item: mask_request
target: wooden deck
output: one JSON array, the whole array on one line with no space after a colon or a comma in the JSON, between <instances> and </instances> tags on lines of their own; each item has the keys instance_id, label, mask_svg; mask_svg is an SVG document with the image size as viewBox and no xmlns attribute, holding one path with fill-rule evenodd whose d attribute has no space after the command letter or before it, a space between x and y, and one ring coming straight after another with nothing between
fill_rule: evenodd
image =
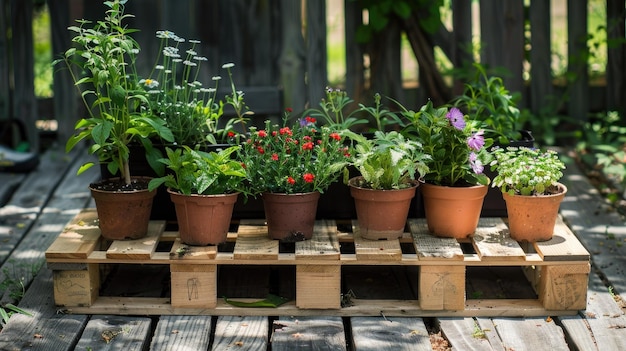
<instances>
[{"instance_id":1,"label":"wooden deck","mask_svg":"<svg viewBox=\"0 0 626 351\"><path fill-rule=\"evenodd\" d=\"M44 254L70 220L85 208L93 207L86 184L97 178L97 169L76 177L75 170L84 160L82 154L67 155L55 148L46 151L39 168L30 174L20 175L0 173L0 198L9 200L0 210L0 281L15 281L21 278L27 289L19 305L33 316L14 314L0 333L0 350L316 350L445 350L446 346L458 350L626 350L626 320L624 302L609 291L608 284L618 293L626 292L626 227L622 218L606 209L601 198L575 166L569 166L564 181L570 190L561 208L564 220L591 254L592 266L587 293L587 308L573 315L559 316L518 314L525 317L504 317L496 309L492 315L458 316L442 313L425 316L343 315L330 311L312 316L278 316L272 313L260 315L252 310L244 316L208 314L191 316L144 313L124 314L124 306L113 302L97 315L74 314L55 305L53 293L53 272L45 263ZM475 295L514 296L526 294L527 287L507 279L511 273L506 267L484 265L480 271L468 270L467 297ZM373 267L365 272L354 270L345 280L368 288L357 293L358 297L392 292L403 300L408 293L395 287L401 275L406 275L408 267ZM164 288L158 274L132 270L119 273L123 288L105 282L101 288L112 296L124 295L130 309L135 295ZM242 278L233 284L235 289L254 291L264 284L262 280ZM1 300L6 303L13 300L10 293L4 292ZM230 276L239 277L238 267L231 267Z\"/></svg>"}]
</instances>

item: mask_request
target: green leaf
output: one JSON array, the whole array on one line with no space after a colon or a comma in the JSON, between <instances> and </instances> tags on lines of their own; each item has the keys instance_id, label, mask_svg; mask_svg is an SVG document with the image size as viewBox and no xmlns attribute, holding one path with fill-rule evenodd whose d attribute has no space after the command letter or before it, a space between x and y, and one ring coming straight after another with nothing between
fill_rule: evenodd
<instances>
[{"instance_id":1,"label":"green leaf","mask_svg":"<svg viewBox=\"0 0 626 351\"><path fill-rule=\"evenodd\" d=\"M93 162L89 162L84 164L78 169L77 174L78 175L80 175L81 174L93 166L94 166L94 164Z\"/></svg>"}]
</instances>

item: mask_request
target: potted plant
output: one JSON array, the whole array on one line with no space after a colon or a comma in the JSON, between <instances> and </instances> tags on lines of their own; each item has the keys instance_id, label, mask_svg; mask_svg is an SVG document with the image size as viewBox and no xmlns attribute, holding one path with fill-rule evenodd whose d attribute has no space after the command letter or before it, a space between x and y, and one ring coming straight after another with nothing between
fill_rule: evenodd
<instances>
[{"instance_id":1,"label":"potted plant","mask_svg":"<svg viewBox=\"0 0 626 351\"><path fill-rule=\"evenodd\" d=\"M420 187L424 203L424 210L430 232L438 236L464 238L473 234L477 226L484 197L488 188L489 178L482 172L489 156L486 149L493 142L485 136L479 122L470 120L456 107L446 107L434 108L430 101L417 112L402 108L403 115L409 121L403 132L421 143L424 151L432 157L426 161L430 171L424 175L425 183Z\"/></svg>"},{"instance_id":2,"label":"potted plant","mask_svg":"<svg viewBox=\"0 0 626 351\"><path fill-rule=\"evenodd\" d=\"M238 151L239 146L233 146L219 151L205 152L192 149L185 145L176 149L166 148L167 158L159 160L172 172L162 177L153 179L149 183L150 190L154 190L161 185L165 185L175 207L181 241L186 244L203 246L223 243L226 239L232 216L233 208L238 196L242 189L242 182L245 178L246 174L242 164L231 156Z\"/></svg>"},{"instance_id":3,"label":"potted plant","mask_svg":"<svg viewBox=\"0 0 626 351\"><path fill-rule=\"evenodd\" d=\"M232 75L234 63L227 63L221 66L227 73L230 84L230 92L226 94L218 91L222 76L212 76L212 86L206 86L200 79L202 67L206 65L207 58L199 54L201 42L197 40L188 40L168 30L158 30L156 34L160 47L155 63L146 77L138 81L148 93L149 106L153 114L164 120L173 137L173 141L161 140L153 140L154 150L147 162L137 163L136 172L151 176L164 176L166 166L158 160L165 156L165 147L175 148L186 145L192 148L207 151L227 148L230 144L238 142L239 134L235 130L244 133L250 112L244 100L244 93L236 89ZM175 209L165 188L158 188L151 217L155 219L174 220ZM235 114L227 119L223 118L229 105Z\"/></svg>"},{"instance_id":4,"label":"potted plant","mask_svg":"<svg viewBox=\"0 0 626 351\"><path fill-rule=\"evenodd\" d=\"M270 238L286 241L296 241L308 239L312 237L318 201L321 193L325 191L331 183L336 182L349 160L349 149L344 144L343 132L330 129L326 126L318 127L316 119L309 116L298 119L291 126L287 122L291 109L287 108L282 125L274 124L267 120L264 129L250 128L249 138L244 142L239 156L246 170L248 189L253 196L261 195Z\"/></svg>"},{"instance_id":5,"label":"potted plant","mask_svg":"<svg viewBox=\"0 0 626 351\"><path fill-rule=\"evenodd\" d=\"M534 147L534 140L531 131L522 129L523 125L523 119L517 104L519 94L512 94L505 86L501 77L488 74L485 68L479 63L473 63L475 70L473 77L465 85L465 89L461 95L453 99L452 104L468 115L470 119L482 122L485 137L494 140L494 146L504 147L509 146L515 146ZM488 192L483 203L482 216L507 217L506 206L497 189L492 188ZM485 172L490 179L496 175L486 168Z\"/></svg>"},{"instance_id":6,"label":"potted plant","mask_svg":"<svg viewBox=\"0 0 626 351\"><path fill-rule=\"evenodd\" d=\"M552 238L554 228L560 205L567 191L567 187L558 182L563 175L561 170L566 167L553 150L544 151L539 149L522 147L507 147L505 148L497 148L492 152L494 159L490 164L493 170L497 173L492 182L492 187L499 188L505 201L507 208L510 233L512 238L518 241L525 240L531 242L548 240Z\"/></svg>"},{"instance_id":7,"label":"potted plant","mask_svg":"<svg viewBox=\"0 0 626 351\"><path fill-rule=\"evenodd\" d=\"M354 199L359 227L359 235L364 238L373 240L386 239L395 239L401 237L404 232L410 206L418 185L418 181L428 170L426 163L430 156L423 152L421 144L417 141L406 138L397 131L384 132L376 131L373 138L369 139L357 134L350 133L351 138L356 141L355 152L352 163L361 175L351 178L348 183L351 194Z\"/></svg>"},{"instance_id":8,"label":"potted plant","mask_svg":"<svg viewBox=\"0 0 626 351\"><path fill-rule=\"evenodd\" d=\"M97 208L100 226L103 237L110 239L137 238L146 234L154 192L147 191L148 179L131 177L129 162L130 154L129 144L135 142L141 144L148 155L152 151L151 138L158 137L172 141L172 135L164 121L153 115L148 105L147 93L139 82L134 62L140 49L137 43L130 35L135 30L127 28L123 22L132 15L124 13L125 0L104 1L107 8L105 19L90 26L90 21L80 19L78 26L73 26L68 29L76 33L72 40L76 46L65 51L63 59L67 64L87 110L88 116L79 120L75 126L76 134L70 137L66 145L67 152L81 142L89 142L89 152L96 155L101 163L106 165L110 175L120 174L118 178L106 179L90 186ZM94 164L90 162L80 167L79 174ZM74 73L74 66L86 75L80 77ZM137 219L128 218L136 214Z\"/></svg>"},{"instance_id":9,"label":"potted plant","mask_svg":"<svg viewBox=\"0 0 626 351\"><path fill-rule=\"evenodd\" d=\"M248 117L252 112L248 110L244 100L244 93L236 89L232 75L233 63L226 63L221 66L226 70L230 83L230 92L222 97L218 91L221 76L212 76L213 86L207 88L199 79L202 66L208 59L197 52L201 42L197 40L187 40L168 30L158 30L155 35L160 41L160 52L148 77L140 81L149 93L149 102L154 114L165 120L174 137L174 145L202 146L206 151L207 146L227 144L229 138L235 135L234 128L245 134ZM226 105L230 105L234 111L234 116L222 122ZM186 42L188 46L182 47Z\"/></svg>"}]
</instances>

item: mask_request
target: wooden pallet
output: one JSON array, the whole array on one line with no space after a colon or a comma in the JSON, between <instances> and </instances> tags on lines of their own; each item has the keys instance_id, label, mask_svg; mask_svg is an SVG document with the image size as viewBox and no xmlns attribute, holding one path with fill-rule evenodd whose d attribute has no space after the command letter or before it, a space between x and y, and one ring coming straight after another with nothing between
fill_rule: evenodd
<instances>
[{"instance_id":1,"label":"wooden pallet","mask_svg":"<svg viewBox=\"0 0 626 351\"><path fill-rule=\"evenodd\" d=\"M313 240L295 243L293 250L284 252L279 242L268 239L265 224L257 220L241 220L235 231L229 234L230 249L221 246L190 247L181 243L176 232L165 231L165 222L151 221L148 236L140 240L107 242L100 237L95 209L86 209L73 219L46 252L47 265L53 270L55 303L73 313L160 314L265 315L329 315L352 316L361 315L418 316L534 316L575 314L586 307L587 286L590 269L590 255L563 221L558 220L553 240L531 244L521 244L511 239L505 221L499 218L482 218L473 238L460 242L455 239L438 238L428 234L425 219L409 219L406 233L400 240L372 241L359 238L357 221L317 221ZM217 297L217 272L220 265L271 266L295 266L295 300L276 308L244 308L231 306ZM417 268L416 275L418 298L414 300L369 300L353 298L349 306L342 307L346 291L342 292L342 269L348 266L401 266ZM102 272L108 264L135 265L167 265L171 276L171 294L167 297L148 297L99 296ZM535 299L466 299L466 268L482 266L521 267L536 293Z\"/></svg>"}]
</instances>

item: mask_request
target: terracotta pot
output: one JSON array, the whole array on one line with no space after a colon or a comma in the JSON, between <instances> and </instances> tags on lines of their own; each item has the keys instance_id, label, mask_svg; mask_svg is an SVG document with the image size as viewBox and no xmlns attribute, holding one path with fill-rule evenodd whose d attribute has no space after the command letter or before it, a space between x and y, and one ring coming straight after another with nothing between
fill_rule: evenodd
<instances>
[{"instance_id":1,"label":"terracotta pot","mask_svg":"<svg viewBox=\"0 0 626 351\"><path fill-rule=\"evenodd\" d=\"M110 240L138 239L144 237L147 233L153 201L156 191L147 191L147 183L150 178L144 177L133 177L133 180L142 180L146 181L146 189L142 190L128 191L108 191L96 189L93 184L89 187L96 204L101 234L103 238Z\"/></svg>"},{"instance_id":2,"label":"terracotta pot","mask_svg":"<svg viewBox=\"0 0 626 351\"><path fill-rule=\"evenodd\" d=\"M418 184L416 181L412 187L404 189L392 190L377 190L365 188L357 186L362 178L359 176L350 179L349 184L351 194L354 200L359 227L359 235L363 238L373 240L388 239L386 240L397 239L403 235L411 203L416 191Z\"/></svg>"},{"instance_id":3,"label":"terracotta pot","mask_svg":"<svg viewBox=\"0 0 626 351\"><path fill-rule=\"evenodd\" d=\"M184 195L170 189L167 189L171 199L175 206L176 217L178 222L179 232L181 240L184 244L196 246L216 245L226 241L228 232L230 226L234 205L237 200L239 193L214 195L200 195L196 194L188 195Z\"/></svg>"},{"instance_id":4,"label":"terracotta pot","mask_svg":"<svg viewBox=\"0 0 626 351\"><path fill-rule=\"evenodd\" d=\"M270 238L289 242L307 240L312 238L316 216L317 205L320 196L319 192L288 194L280 193L263 193L262 196L264 210L268 228L268 234Z\"/></svg>"},{"instance_id":5,"label":"terracotta pot","mask_svg":"<svg viewBox=\"0 0 626 351\"><path fill-rule=\"evenodd\" d=\"M507 193L502 193L505 202L507 207L510 235L515 241L525 241L532 242L549 240L552 238L557 217L560 205L567 191L567 187L559 182L558 187L562 192L553 195L535 196L510 195Z\"/></svg>"},{"instance_id":6,"label":"terracotta pot","mask_svg":"<svg viewBox=\"0 0 626 351\"><path fill-rule=\"evenodd\" d=\"M420 187L423 194L425 214L428 226L430 232L441 237L464 238L471 236L475 231L479 220L484 198L488 190L488 186L482 185L463 187L455 187L441 186L425 183Z\"/></svg>"}]
</instances>

